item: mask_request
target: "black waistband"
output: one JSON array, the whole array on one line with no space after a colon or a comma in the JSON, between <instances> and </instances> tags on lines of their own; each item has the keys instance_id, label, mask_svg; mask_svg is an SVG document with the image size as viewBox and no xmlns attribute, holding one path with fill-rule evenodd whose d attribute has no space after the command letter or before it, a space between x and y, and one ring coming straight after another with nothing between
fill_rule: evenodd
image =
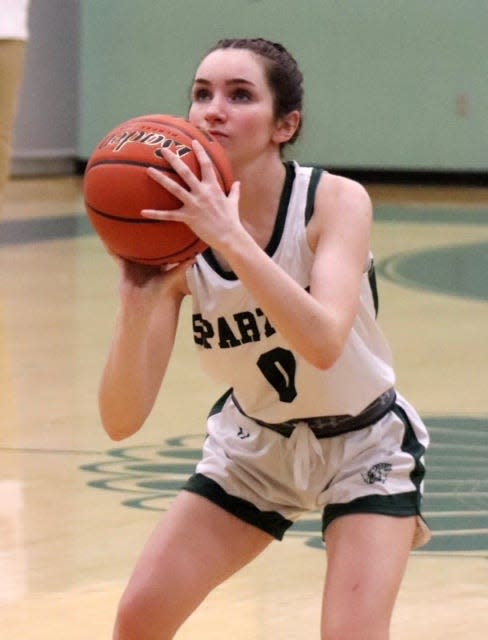
<instances>
[{"instance_id":1,"label":"black waistband","mask_svg":"<svg viewBox=\"0 0 488 640\"><path fill-rule=\"evenodd\" d=\"M342 415L313 417L298 419L294 419L280 423L270 423L247 416L254 420L258 424L281 434L286 437L290 437L295 427L299 424L306 424L313 432L318 439L332 437L352 431L360 430L373 424L386 415L394 406L396 399L396 393L394 389L390 388L381 395L363 410L360 414L353 416L346 414ZM231 397L239 411L245 415L234 396Z\"/></svg>"}]
</instances>

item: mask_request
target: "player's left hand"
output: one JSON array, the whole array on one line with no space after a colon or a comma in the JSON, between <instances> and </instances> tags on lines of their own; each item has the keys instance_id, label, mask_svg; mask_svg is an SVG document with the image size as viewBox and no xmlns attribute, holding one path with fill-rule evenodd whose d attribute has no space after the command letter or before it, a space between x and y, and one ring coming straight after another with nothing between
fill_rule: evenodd
<instances>
[{"instance_id":1,"label":"player's left hand","mask_svg":"<svg viewBox=\"0 0 488 640\"><path fill-rule=\"evenodd\" d=\"M225 253L225 245L230 242L230 238L242 232L243 228L239 219L239 202L240 182L234 182L228 195L226 195L219 183L211 160L201 144L194 139L193 148L201 169L201 180L197 177L189 167L174 153L166 149L161 150L165 159L184 182L188 188L180 185L164 173L152 167L147 170L149 176L156 182L182 202L182 207L172 210L161 210L145 209L140 212L143 217L159 220L182 222L189 226L194 233L210 246Z\"/></svg>"}]
</instances>

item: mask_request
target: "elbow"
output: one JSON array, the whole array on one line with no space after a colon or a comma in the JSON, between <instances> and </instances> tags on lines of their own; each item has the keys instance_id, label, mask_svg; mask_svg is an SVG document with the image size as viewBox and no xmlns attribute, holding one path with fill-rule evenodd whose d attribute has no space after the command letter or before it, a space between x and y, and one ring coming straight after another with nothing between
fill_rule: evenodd
<instances>
[{"instance_id":1,"label":"elbow","mask_svg":"<svg viewBox=\"0 0 488 640\"><path fill-rule=\"evenodd\" d=\"M314 349L307 359L311 365L320 370L325 371L331 369L339 359L344 349L344 343L337 341L337 343L327 341L326 345L321 345Z\"/></svg>"},{"instance_id":2,"label":"elbow","mask_svg":"<svg viewBox=\"0 0 488 640\"><path fill-rule=\"evenodd\" d=\"M140 424L135 420L131 420L126 416L107 415L107 413L102 410L100 410L101 423L104 430L111 440L116 441L121 441L129 437L135 433L141 428L142 424Z\"/></svg>"},{"instance_id":3,"label":"elbow","mask_svg":"<svg viewBox=\"0 0 488 640\"><path fill-rule=\"evenodd\" d=\"M117 442L121 441L129 437L132 434L118 428L113 428L104 424L103 426L105 431L111 440Z\"/></svg>"},{"instance_id":4,"label":"elbow","mask_svg":"<svg viewBox=\"0 0 488 640\"><path fill-rule=\"evenodd\" d=\"M118 424L109 424L102 421L103 428L111 440L118 442L123 440L129 437L138 431L139 427Z\"/></svg>"},{"instance_id":5,"label":"elbow","mask_svg":"<svg viewBox=\"0 0 488 640\"><path fill-rule=\"evenodd\" d=\"M147 415L142 412L136 403L119 402L119 396L112 397L100 390L98 400L98 409L102 427L111 440L118 442L127 438L139 431L143 424Z\"/></svg>"},{"instance_id":6,"label":"elbow","mask_svg":"<svg viewBox=\"0 0 488 640\"><path fill-rule=\"evenodd\" d=\"M331 369L337 360L337 357L332 357L328 354L314 354L312 358L309 359L310 364L311 364L316 368L322 371L325 371Z\"/></svg>"}]
</instances>

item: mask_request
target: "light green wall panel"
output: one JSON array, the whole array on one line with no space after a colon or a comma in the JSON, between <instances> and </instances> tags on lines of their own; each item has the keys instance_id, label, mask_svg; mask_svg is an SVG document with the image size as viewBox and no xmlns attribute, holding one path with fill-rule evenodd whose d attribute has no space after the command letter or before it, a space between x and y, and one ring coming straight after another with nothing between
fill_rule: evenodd
<instances>
[{"instance_id":1,"label":"light green wall panel","mask_svg":"<svg viewBox=\"0 0 488 640\"><path fill-rule=\"evenodd\" d=\"M292 152L302 161L350 168L483 171L488 169L488 0L82 0L80 157L87 158L99 138L122 119L151 112L185 114L192 76L201 54L221 36L262 36L284 42L296 56L306 76L306 106L303 138Z\"/></svg>"}]
</instances>

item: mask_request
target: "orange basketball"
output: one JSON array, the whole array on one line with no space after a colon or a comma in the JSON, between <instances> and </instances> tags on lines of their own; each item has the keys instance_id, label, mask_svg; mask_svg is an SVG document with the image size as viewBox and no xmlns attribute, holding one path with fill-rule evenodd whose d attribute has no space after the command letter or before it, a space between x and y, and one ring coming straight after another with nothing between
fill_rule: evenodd
<instances>
[{"instance_id":1,"label":"orange basketball","mask_svg":"<svg viewBox=\"0 0 488 640\"><path fill-rule=\"evenodd\" d=\"M185 224L179 222L150 220L139 215L142 209L153 209L166 210L180 208L181 202L155 182L146 173L147 168L152 167L168 173L179 185L183 182L161 155L161 148L168 148L180 157L195 174L200 178L200 167L192 147L192 140L197 139L203 146L214 164L217 177L223 189L228 193L233 182L231 165L223 148L217 141L185 120L176 116L155 114L137 117L122 123L109 132L97 145L86 166L83 186L86 211L97 234L110 252L128 260L153 265L177 263L194 256L207 247Z\"/></svg>"}]
</instances>

